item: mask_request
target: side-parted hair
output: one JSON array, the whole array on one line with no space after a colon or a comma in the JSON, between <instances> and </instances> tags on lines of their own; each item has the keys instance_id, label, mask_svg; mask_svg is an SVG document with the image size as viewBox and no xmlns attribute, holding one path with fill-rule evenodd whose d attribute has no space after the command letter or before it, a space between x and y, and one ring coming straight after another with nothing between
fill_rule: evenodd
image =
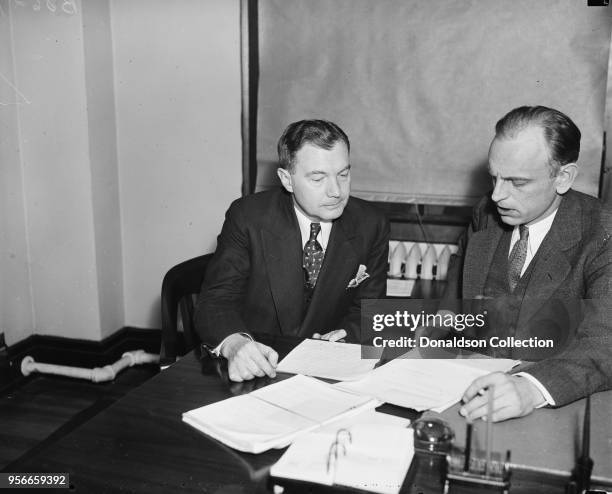
<instances>
[{"instance_id":1,"label":"side-parted hair","mask_svg":"<svg viewBox=\"0 0 612 494\"><path fill-rule=\"evenodd\" d=\"M549 149L549 163L553 177L557 174L561 166L577 162L580 150L581 132L571 119L560 111L542 106L522 106L512 110L499 120L495 127L495 138L514 138L520 132L531 126L541 127Z\"/></svg>"},{"instance_id":2,"label":"side-parted hair","mask_svg":"<svg viewBox=\"0 0 612 494\"><path fill-rule=\"evenodd\" d=\"M285 169L293 173L295 166L295 158L296 154L306 143L326 150L331 150L338 141L343 141L350 152L350 145L348 137L342 129L332 122L324 120L302 120L290 124L285 130L278 141L277 148L280 167Z\"/></svg>"}]
</instances>

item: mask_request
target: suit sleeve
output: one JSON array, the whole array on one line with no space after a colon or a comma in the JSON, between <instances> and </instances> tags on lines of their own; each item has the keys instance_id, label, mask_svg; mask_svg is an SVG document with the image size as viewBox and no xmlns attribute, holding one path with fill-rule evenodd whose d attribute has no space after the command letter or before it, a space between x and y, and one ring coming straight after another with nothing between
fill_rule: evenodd
<instances>
[{"instance_id":1,"label":"suit sleeve","mask_svg":"<svg viewBox=\"0 0 612 494\"><path fill-rule=\"evenodd\" d=\"M561 406L595 392L612 388L612 239L608 233L596 253L584 270L586 290L584 297L584 317L578 327L575 339L571 341L570 346L557 356L525 366L524 370L533 376L549 391L557 406Z\"/></svg>"},{"instance_id":2,"label":"suit sleeve","mask_svg":"<svg viewBox=\"0 0 612 494\"><path fill-rule=\"evenodd\" d=\"M390 233L390 228L388 220L385 216L381 214L367 249L365 265L368 273L370 277L356 289L357 291L346 315L343 319L339 327L346 330L348 334L347 339L354 342L361 342L361 300L368 299L380 299L385 298L386 294L387 271Z\"/></svg>"},{"instance_id":3,"label":"suit sleeve","mask_svg":"<svg viewBox=\"0 0 612 494\"><path fill-rule=\"evenodd\" d=\"M247 328L241 314L247 288L250 270L250 239L248 230L239 204L235 201L227 211L222 230L218 238L217 249L208 267L203 285L197 301L194 319L196 330L203 343L210 347L215 347L225 338L235 332L247 332Z\"/></svg>"}]
</instances>

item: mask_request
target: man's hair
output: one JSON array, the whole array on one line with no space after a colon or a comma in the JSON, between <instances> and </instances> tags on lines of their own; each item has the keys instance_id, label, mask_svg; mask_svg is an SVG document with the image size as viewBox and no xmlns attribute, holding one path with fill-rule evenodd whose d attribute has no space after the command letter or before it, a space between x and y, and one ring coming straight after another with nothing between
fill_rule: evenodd
<instances>
[{"instance_id":1,"label":"man's hair","mask_svg":"<svg viewBox=\"0 0 612 494\"><path fill-rule=\"evenodd\" d=\"M549 151L549 164L552 176L557 174L561 166L570 163L577 163L580 147L581 132L571 119L560 111L542 106L522 106L512 110L499 120L495 127L495 138L515 138L518 133L530 127L535 126L542 129Z\"/></svg>"},{"instance_id":2,"label":"man's hair","mask_svg":"<svg viewBox=\"0 0 612 494\"><path fill-rule=\"evenodd\" d=\"M293 173L295 166L295 157L297 153L306 143L326 150L332 149L338 141L342 141L350 152L350 145L348 137L340 127L330 121L322 120L302 120L290 124L285 130L278 141L277 148L280 167L285 169Z\"/></svg>"}]
</instances>

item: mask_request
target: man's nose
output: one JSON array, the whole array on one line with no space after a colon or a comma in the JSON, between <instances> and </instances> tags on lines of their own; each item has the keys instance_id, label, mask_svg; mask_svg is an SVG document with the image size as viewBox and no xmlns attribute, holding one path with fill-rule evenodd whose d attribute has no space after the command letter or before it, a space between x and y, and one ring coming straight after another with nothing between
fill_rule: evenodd
<instances>
[{"instance_id":1,"label":"man's nose","mask_svg":"<svg viewBox=\"0 0 612 494\"><path fill-rule=\"evenodd\" d=\"M327 185L327 195L330 197L339 197L340 195L340 186L338 182L337 178L333 177L335 178L330 178Z\"/></svg>"},{"instance_id":2,"label":"man's nose","mask_svg":"<svg viewBox=\"0 0 612 494\"><path fill-rule=\"evenodd\" d=\"M504 180L499 179L495 181L494 188L491 197L493 201L497 203L506 198L508 194L508 191Z\"/></svg>"}]
</instances>

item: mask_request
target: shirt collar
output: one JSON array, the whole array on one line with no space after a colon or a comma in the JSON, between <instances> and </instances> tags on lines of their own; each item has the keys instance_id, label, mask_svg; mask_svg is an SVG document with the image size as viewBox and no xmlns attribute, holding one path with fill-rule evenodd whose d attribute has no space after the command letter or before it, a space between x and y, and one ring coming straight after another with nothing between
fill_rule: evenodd
<instances>
[{"instance_id":1,"label":"shirt collar","mask_svg":"<svg viewBox=\"0 0 612 494\"><path fill-rule=\"evenodd\" d=\"M302 248L310 238L310 226L313 222L300 210L294 205L294 209L298 220L302 241ZM324 250L327 248L332 226L332 222L320 222L321 230L318 235L317 239Z\"/></svg>"},{"instance_id":2,"label":"shirt collar","mask_svg":"<svg viewBox=\"0 0 612 494\"><path fill-rule=\"evenodd\" d=\"M529 240L528 238L530 252L534 255L537 251L551 227L558 210L558 208L551 213L551 214L540 220L528 226L529 236ZM514 227L512 238L512 243L520 237L518 225Z\"/></svg>"}]
</instances>

